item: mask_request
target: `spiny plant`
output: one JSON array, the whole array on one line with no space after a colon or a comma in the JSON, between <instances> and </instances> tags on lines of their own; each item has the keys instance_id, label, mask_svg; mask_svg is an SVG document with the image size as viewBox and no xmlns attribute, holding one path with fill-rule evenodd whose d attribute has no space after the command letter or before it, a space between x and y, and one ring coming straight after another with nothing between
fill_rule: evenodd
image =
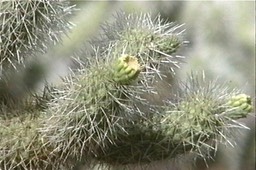
<instances>
[{"instance_id":1,"label":"spiny plant","mask_svg":"<svg viewBox=\"0 0 256 170\"><path fill-rule=\"evenodd\" d=\"M15 104L23 98L30 90L35 88L46 70L39 64L28 64L29 62L34 61L37 56L46 53L49 49L49 47L53 46L61 41L61 36L69 30L71 25L67 20L67 16L69 16L73 9L66 0L62 1L36 0L28 1L30 0L21 1L17 0L13 1L8 0L4 0L0 2L0 58L0 96L1 94L0 102L11 104L9 103ZM28 71L22 71L26 67ZM39 59L43 60L45 59L41 58Z\"/></svg>"},{"instance_id":2,"label":"spiny plant","mask_svg":"<svg viewBox=\"0 0 256 170\"><path fill-rule=\"evenodd\" d=\"M198 74L191 75L185 83L180 82L176 77L177 69L181 67L183 57L178 54L178 50L188 43L184 40L182 26L164 21L158 16L153 21L149 14L134 14L118 13L115 23L104 25L101 37L90 42L97 49L83 58L88 61L84 66L81 60L80 68L72 71L67 77L63 78L62 84L56 85L51 93L51 99L47 103L47 107L42 110L18 110L28 114L19 114L15 117L1 117L0 132L1 137L0 144L0 165L2 169L69 169L73 167L80 161L84 161L91 165L103 163L110 167L119 166L124 168L129 164L143 164L165 159L177 158L181 155L186 155L191 153L206 159L211 151L216 151L219 141L233 145L232 130L246 127L235 120L245 117L252 111L252 105L250 97L237 90L229 89L226 84L222 85L215 81L209 82ZM148 100L152 96L159 95L160 88L157 83L163 81L165 77L171 75L177 86L173 86L174 81L166 82L168 86L164 89L168 98L159 97L161 105L155 100Z\"/></svg>"},{"instance_id":3,"label":"spiny plant","mask_svg":"<svg viewBox=\"0 0 256 170\"><path fill-rule=\"evenodd\" d=\"M232 128L239 127L244 129L244 126L233 120L247 115L252 109L251 102L248 96L239 95L239 91L226 90L227 85L222 86L215 82L208 82L204 79L196 81L199 75L191 77L188 82L176 89L170 84L170 88L165 91L171 95L176 90L174 97L160 105L148 102L144 96L150 93L157 93L158 87L153 85L157 81L161 81L157 77L165 77L164 72L160 71L161 65L165 64L171 67L166 72L175 73L175 68L179 68L180 57L174 53L181 46L185 43L180 36L181 32L176 30L180 27L169 24L164 25L158 17L153 23L149 15L131 15L121 14L125 17L123 24L121 19L117 18L119 32L112 35L108 34L108 29L113 30L112 26L106 25L104 29L106 36L110 36L107 47L104 43L109 38L104 36L98 41L103 42L98 48L101 53L96 55L96 63L93 58L90 67L79 70L77 74L65 81L67 89L60 91L62 97L58 96L54 99L53 106L49 103L52 117L47 121L54 126L46 125L45 130L53 134L51 142L58 148L63 151L62 155L67 156L71 155L84 160L89 157L111 165L123 165L137 163L147 163L151 161L177 157L177 155L193 152L205 158L211 150L216 150L217 141L223 138L229 142L228 135ZM156 37L161 37L167 41L168 46L163 48L161 39ZM233 103L239 96L243 98L236 107ZM50 131L58 129L58 134ZM83 140L78 141L77 136Z\"/></svg>"},{"instance_id":4,"label":"spiny plant","mask_svg":"<svg viewBox=\"0 0 256 170\"><path fill-rule=\"evenodd\" d=\"M140 21L146 20L145 25L141 24L133 30L134 34L131 34L128 38L126 34L118 40L111 42L107 51L102 50L105 46L98 46L99 49L103 51L100 56L95 57L97 61L91 61L90 67L79 70L79 74L65 81L68 84L63 87L69 87L65 90L61 89L62 97L56 97L54 104L49 106L52 117L48 122L54 126L46 125L46 131L56 130L56 125L59 129L57 135L54 133L53 140L61 150L68 151L68 155L74 153L78 149L77 153L81 153L81 149L80 145L85 147L88 151L92 150L94 156L98 157L105 151L105 147L113 142L117 134L121 133L125 134L127 133L125 129L141 119L146 119L158 106L151 106L151 113L142 112L140 107L146 107L150 104L140 95L154 90L154 86L150 87L150 82L153 82L155 76L162 76L158 73L157 65L161 65L161 61L174 63L170 58L178 58L170 55L170 48L177 48L178 46L167 47L165 52L156 52L156 49L151 49L153 45L163 44L161 40L153 37L160 37L163 30L159 30L159 26L153 27L149 15L142 15L136 19ZM167 30L165 34L173 44L183 43L182 41L178 42L179 38L174 32ZM78 135L85 139L81 140L81 144L73 137ZM133 39L138 39L138 45L141 40L140 46L134 46ZM173 28L167 23L163 29ZM140 26L145 29L145 33L140 30ZM173 65L177 66L178 61ZM80 123L76 122L79 120L83 122ZM146 26L151 23L151 27ZM137 77L137 81L133 80ZM68 131L63 129L69 129Z\"/></svg>"},{"instance_id":5,"label":"spiny plant","mask_svg":"<svg viewBox=\"0 0 256 170\"><path fill-rule=\"evenodd\" d=\"M14 1L4 0L0 2L0 20L1 44L0 49L1 73L3 69L5 72L7 68L16 68L18 64L24 64L24 63L32 53L37 54L46 52L47 48L51 44L53 45L60 41L60 35L69 29L70 25L65 18L70 12L72 8L68 5L68 1L59 1L39 0L27 1L29 0L21 1Z\"/></svg>"},{"instance_id":6,"label":"spiny plant","mask_svg":"<svg viewBox=\"0 0 256 170\"><path fill-rule=\"evenodd\" d=\"M70 28L70 24L67 20L67 16L71 14L73 8L68 1L51 1L47 0L17 1L4 0L0 2L0 92L0 116L1 124L0 137L1 135L0 159L1 169L28 168L35 164L39 167L39 165L47 165L39 162L38 157L45 157L40 152L48 154L44 149L43 140L38 132L38 126L41 116L40 112L46 99L45 95L39 96L32 91L44 75L45 71L41 63L35 63L36 57L48 51L51 46L60 42L62 34L66 33Z\"/></svg>"}]
</instances>

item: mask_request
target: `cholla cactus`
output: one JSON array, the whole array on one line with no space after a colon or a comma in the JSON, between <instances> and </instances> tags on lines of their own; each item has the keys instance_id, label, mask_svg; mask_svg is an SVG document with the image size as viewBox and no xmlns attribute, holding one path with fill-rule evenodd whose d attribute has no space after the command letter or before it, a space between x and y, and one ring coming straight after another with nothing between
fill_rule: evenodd
<instances>
[{"instance_id":1,"label":"cholla cactus","mask_svg":"<svg viewBox=\"0 0 256 170\"><path fill-rule=\"evenodd\" d=\"M36 63L35 60L41 56L40 60L44 61L42 54L47 52L50 48L52 46L60 42L62 35L69 30L71 25L67 20L67 16L71 13L73 7L69 5L68 1L33 0L29 1L29 0L22 1L18 0L4 0L0 2L0 59L0 102L10 105L17 105L18 101L22 101L25 96L31 89L33 90L42 79L47 69L40 63ZM23 71L25 66L27 70Z\"/></svg>"},{"instance_id":2,"label":"cholla cactus","mask_svg":"<svg viewBox=\"0 0 256 170\"><path fill-rule=\"evenodd\" d=\"M181 84L175 100L165 102L165 106L158 110L152 117L146 118L133 122L133 126L126 127L127 134L121 134L109 148L99 155L98 159L104 162L107 162L112 165L122 165L138 163L147 163L158 160L174 158L179 157L179 155L194 154L194 157L201 157L206 160L210 155L211 151L216 152L219 142L229 144L233 146L235 142L232 136L234 130L247 128L235 120L246 116L252 111L252 104L249 96L242 94L237 90L230 90L226 89L226 85L217 85L216 82L207 82L204 77L200 78L200 75L192 75L185 84ZM232 105L229 103L234 103L234 99L239 99L239 105Z\"/></svg>"},{"instance_id":3,"label":"cholla cactus","mask_svg":"<svg viewBox=\"0 0 256 170\"><path fill-rule=\"evenodd\" d=\"M91 41L91 43L98 46L102 51L109 49L110 42L114 42L117 43L115 49L116 47L118 53L124 53L134 56L138 57L139 61L143 64L150 60L151 64L158 62L165 62L169 61L170 70L180 66L179 65L183 57L175 54L176 51L182 46L188 42L183 39L184 28L183 30L182 27L184 25L178 25L174 23L162 21L159 15L152 21L150 14L131 14L127 16L125 13L121 12L116 16L116 22L112 24L103 23L103 33L100 38Z\"/></svg>"},{"instance_id":4,"label":"cholla cactus","mask_svg":"<svg viewBox=\"0 0 256 170\"><path fill-rule=\"evenodd\" d=\"M204 77L200 80L199 75L191 76L185 84L179 83L178 89L174 87L171 81L165 92L170 95L169 100L160 99L162 104L149 102L145 96L158 93L159 87L155 84L168 74L175 76L176 69L179 68L183 58L178 55L178 49L186 44L182 36L181 26L162 21L159 15L155 20L151 19L149 14L131 15L120 13L115 23L105 25L102 37L98 40L92 41L97 50L92 54L95 58L87 58L89 64L73 72L63 80L62 84L56 87L51 94L52 98L47 104L47 108L42 111L31 111L37 115L31 119L30 113L10 119L1 119L0 135L4 136L0 141L0 164L2 169L58 169L71 168L78 162L82 160L92 164L97 163L104 163L110 166L115 165L120 165L148 163L154 161L173 158L190 153L195 153L206 159L210 150L216 151L219 140L232 144L232 129L246 127L238 123L236 119L247 116L252 109L250 97L245 95L241 95L239 91L228 90L226 85L217 85L217 82L207 82ZM161 70L162 67L168 67L168 70ZM15 143L17 134L20 138ZM19 135L20 131L24 132Z\"/></svg>"},{"instance_id":5,"label":"cholla cactus","mask_svg":"<svg viewBox=\"0 0 256 170\"><path fill-rule=\"evenodd\" d=\"M48 164L46 160L50 157L50 150L45 146L45 142L42 136L38 131L38 127L40 123L41 119L38 119L37 113L35 112L30 113L25 111L21 115L20 110L15 112L21 116L18 117L14 117L6 119L1 117L0 124L0 133L1 137L0 142L1 142L0 149L0 165L1 169L16 169L14 168L23 169L33 169L36 167L46 167L53 166ZM11 113L14 114L14 111ZM44 160L46 161L39 161Z\"/></svg>"},{"instance_id":6,"label":"cholla cactus","mask_svg":"<svg viewBox=\"0 0 256 170\"><path fill-rule=\"evenodd\" d=\"M47 48L51 44L56 44L60 39L60 35L68 29L70 25L68 23L65 19L65 16L69 14L71 9L67 1L52 1L46 0L20 1L16 1L4 0L0 2L0 30L1 34L0 40L1 44L0 49L0 57L1 69L16 68L18 64L22 64L33 54L39 53L46 52Z\"/></svg>"}]
</instances>

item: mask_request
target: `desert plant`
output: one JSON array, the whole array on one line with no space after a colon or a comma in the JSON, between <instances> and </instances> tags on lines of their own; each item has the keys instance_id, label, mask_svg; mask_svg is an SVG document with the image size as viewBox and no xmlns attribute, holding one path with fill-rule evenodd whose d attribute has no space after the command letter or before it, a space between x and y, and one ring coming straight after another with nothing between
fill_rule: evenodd
<instances>
[{"instance_id":1,"label":"desert plant","mask_svg":"<svg viewBox=\"0 0 256 170\"><path fill-rule=\"evenodd\" d=\"M73 70L68 76L64 77L61 84L53 86L48 95L49 99L43 109L39 108L32 102L24 103L25 108L11 109L2 104L2 111L0 123L0 168L5 169L67 169L72 168L80 161L85 161L91 165L104 163L110 168L117 165L124 167L129 164L144 164L154 161L176 158L180 155L193 154L195 158L200 157L207 159L210 155L210 151L216 151L219 142L233 145L232 131L246 127L235 120L245 117L252 111L252 105L250 97L237 90L229 89L228 84L222 84L216 81L209 81L204 74L190 74L186 82L182 82L175 76L185 57L178 54L180 48L187 44L183 37L184 27L161 19L160 15L152 20L150 14L127 14L123 12L119 12L114 23L103 25L102 35L89 42L94 46L95 51L78 58L86 58L80 61L80 68ZM156 100L149 100L161 93L164 89L166 98L160 97ZM168 85L163 88L158 83L163 81ZM172 76L170 81L165 80L165 76ZM45 6L44 10L50 8ZM82 63L86 60L86 64Z\"/></svg>"},{"instance_id":2,"label":"desert plant","mask_svg":"<svg viewBox=\"0 0 256 170\"><path fill-rule=\"evenodd\" d=\"M60 35L67 31L69 29L70 25L65 18L70 13L71 9L67 1L55 1L53 2L45 0L21 1L15 1L3 0L0 4L0 16L1 20L0 24L1 28L1 51L0 55L1 67L1 72L5 71L9 68L16 68L18 64L23 64L32 54L45 53L49 45L53 45L60 41Z\"/></svg>"},{"instance_id":3,"label":"desert plant","mask_svg":"<svg viewBox=\"0 0 256 170\"><path fill-rule=\"evenodd\" d=\"M20 1L14 1L4 0L0 2L0 44L1 42L0 51L0 82L1 86L0 91L1 96L0 101L4 103L8 103L10 105L17 104L17 101L22 100L25 95L31 90L35 89L37 85L41 80L45 73L45 68L41 66L42 65L35 61L37 57L41 60L45 60L43 54L47 52L51 46L53 46L61 42L61 36L69 30L71 26L70 22L68 22L67 18L71 13L73 7L69 5L69 1L50 1L46 0ZM23 70L25 66L27 70Z\"/></svg>"}]
</instances>

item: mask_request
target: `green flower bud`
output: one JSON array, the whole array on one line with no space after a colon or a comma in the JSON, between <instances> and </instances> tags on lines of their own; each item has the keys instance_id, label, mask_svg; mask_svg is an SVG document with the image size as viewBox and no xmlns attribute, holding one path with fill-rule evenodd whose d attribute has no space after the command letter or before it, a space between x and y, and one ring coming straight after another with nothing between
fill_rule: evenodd
<instances>
[{"instance_id":1,"label":"green flower bud","mask_svg":"<svg viewBox=\"0 0 256 170\"><path fill-rule=\"evenodd\" d=\"M119 58L118 59L114 67L114 80L119 83L122 84L129 84L138 77L139 74L141 69L137 59L136 57L127 55L126 53Z\"/></svg>"},{"instance_id":2,"label":"green flower bud","mask_svg":"<svg viewBox=\"0 0 256 170\"><path fill-rule=\"evenodd\" d=\"M251 97L245 94L241 94L234 96L229 100L227 104L234 109L229 113L229 117L235 119L237 119L245 117L253 110L252 104Z\"/></svg>"}]
</instances>

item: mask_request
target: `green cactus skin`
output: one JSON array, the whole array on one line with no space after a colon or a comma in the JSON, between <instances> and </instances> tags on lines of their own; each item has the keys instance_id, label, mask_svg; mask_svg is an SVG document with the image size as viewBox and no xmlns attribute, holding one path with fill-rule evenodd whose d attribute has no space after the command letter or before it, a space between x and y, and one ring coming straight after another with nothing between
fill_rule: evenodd
<instances>
[{"instance_id":1,"label":"green cactus skin","mask_svg":"<svg viewBox=\"0 0 256 170\"><path fill-rule=\"evenodd\" d=\"M127 55L122 55L118 60L115 65L114 73L113 74L114 78L113 79L117 82L121 84L129 84L137 78L140 72L140 66L138 62L136 57Z\"/></svg>"}]
</instances>

